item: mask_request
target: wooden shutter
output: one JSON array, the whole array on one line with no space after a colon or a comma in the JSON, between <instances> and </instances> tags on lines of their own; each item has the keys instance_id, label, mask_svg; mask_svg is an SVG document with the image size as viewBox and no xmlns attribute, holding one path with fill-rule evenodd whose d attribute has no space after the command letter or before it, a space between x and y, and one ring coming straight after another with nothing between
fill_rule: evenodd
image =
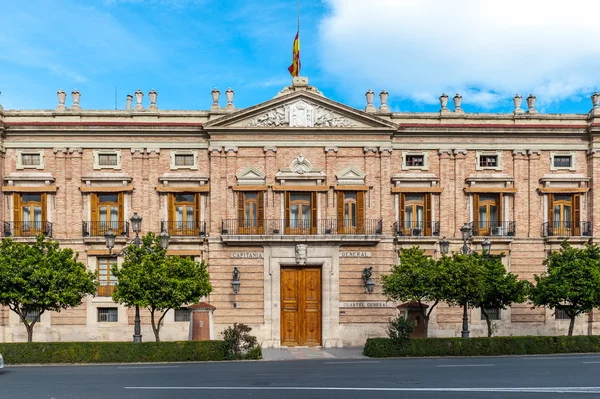
<instances>
[{"instance_id":1,"label":"wooden shutter","mask_svg":"<svg viewBox=\"0 0 600 399\"><path fill-rule=\"evenodd\" d=\"M195 193L194 196L194 233L197 237L198 236L201 230L200 222L201 208L201 194L199 193Z\"/></svg>"},{"instance_id":2,"label":"wooden shutter","mask_svg":"<svg viewBox=\"0 0 600 399\"><path fill-rule=\"evenodd\" d=\"M318 214L317 210L318 204L317 197L318 199L318 192L311 192L311 234L316 234L317 230L318 220L317 221Z\"/></svg>"},{"instance_id":3,"label":"wooden shutter","mask_svg":"<svg viewBox=\"0 0 600 399\"><path fill-rule=\"evenodd\" d=\"M176 226L175 223L175 194L173 193L168 193L168 207L167 218L168 216L167 227L168 232L170 235L174 235L174 231Z\"/></svg>"},{"instance_id":4,"label":"wooden shutter","mask_svg":"<svg viewBox=\"0 0 600 399\"><path fill-rule=\"evenodd\" d=\"M47 193L42 193L41 196L42 219L42 227L45 232L45 226L46 222L47 224Z\"/></svg>"},{"instance_id":5,"label":"wooden shutter","mask_svg":"<svg viewBox=\"0 0 600 399\"><path fill-rule=\"evenodd\" d=\"M356 197L357 229L357 234L365 234L365 191L359 191L356 193ZM373 232L368 233L373 235Z\"/></svg>"},{"instance_id":6,"label":"wooden shutter","mask_svg":"<svg viewBox=\"0 0 600 399\"><path fill-rule=\"evenodd\" d=\"M284 197L284 202L285 206L284 215L285 224L286 234L289 234L290 222L290 192L288 191L283 193Z\"/></svg>"},{"instance_id":7,"label":"wooden shutter","mask_svg":"<svg viewBox=\"0 0 600 399\"><path fill-rule=\"evenodd\" d=\"M337 227L337 231L339 234L343 234L344 226L344 191L337 191L337 221L336 219Z\"/></svg>"},{"instance_id":8,"label":"wooden shutter","mask_svg":"<svg viewBox=\"0 0 600 399\"><path fill-rule=\"evenodd\" d=\"M403 235L404 235L405 212L405 194L400 192L399 197L399 219L398 230L398 234Z\"/></svg>"},{"instance_id":9,"label":"wooden shutter","mask_svg":"<svg viewBox=\"0 0 600 399\"><path fill-rule=\"evenodd\" d=\"M504 214L503 210L504 212L503 206L504 208L503 197L503 193L499 193L498 198L499 203L498 206L498 225L504 227L504 222L503 224L504 219L503 218Z\"/></svg>"},{"instance_id":10,"label":"wooden shutter","mask_svg":"<svg viewBox=\"0 0 600 399\"><path fill-rule=\"evenodd\" d=\"M98 235L99 231L98 198L98 194L94 193L90 193L90 214L91 216L90 225L88 229L91 235L94 236Z\"/></svg>"},{"instance_id":11,"label":"wooden shutter","mask_svg":"<svg viewBox=\"0 0 600 399\"><path fill-rule=\"evenodd\" d=\"M425 193L424 196L424 206L425 222L424 220L425 226L424 225L425 230L425 235L427 236L431 236L432 234L432 220L431 197L432 193Z\"/></svg>"},{"instance_id":12,"label":"wooden shutter","mask_svg":"<svg viewBox=\"0 0 600 399\"><path fill-rule=\"evenodd\" d=\"M472 234L474 235L478 235L479 233L479 226L480 228L479 219L479 194L475 193L473 196L473 229ZM486 226L483 227L486 228Z\"/></svg>"},{"instance_id":13,"label":"wooden shutter","mask_svg":"<svg viewBox=\"0 0 600 399\"><path fill-rule=\"evenodd\" d=\"M22 220L22 211L21 206L22 208L21 193L13 193L13 207L14 229L14 236L21 236Z\"/></svg>"},{"instance_id":14,"label":"wooden shutter","mask_svg":"<svg viewBox=\"0 0 600 399\"><path fill-rule=\"evenodd\" d=\"M124 219L124 192L119 192L118 195L118 219L117 223L119 231L114 233L118 234L121 234L125 232Z\"/></svg>"},{"instance_id":15,"label":"wooden shutter","mask_svg":"<svg viewBox=\"0 0 600 399\"><path fill-rule=\"evenodd\" d=\"M264 234L264 218L265 220L264 211L264 192L260 190L257 194L257 202L258 200L257 209L258 209L257 216L257 223L258 233L260 234Z\"/></svg>"},{"instance_id":16,"label":"wooden shutter","mask_svg":"<svg viewBox=\"0 0 600 399\"><path fill-rule=\"evenodd\" d=\"M581 233L581 225L580 221L581 221L580 209L581 195L579 194L573 194L572 200L573 218L574 223L573 228L573 235L577 236L582 234Z\"/></svg>"},{"instance_id":17,"label":"wooden shutter","mask_svg":"<svg viewBox=\"0 0 600 399\"><path fill-rule=\"evenodd\" d=\"M554 204L554 194L548 194L548 220L549 228L553 228L552 227L554 223L553 216L554 216L553 212Z\"/></svg>"}]
</instances>

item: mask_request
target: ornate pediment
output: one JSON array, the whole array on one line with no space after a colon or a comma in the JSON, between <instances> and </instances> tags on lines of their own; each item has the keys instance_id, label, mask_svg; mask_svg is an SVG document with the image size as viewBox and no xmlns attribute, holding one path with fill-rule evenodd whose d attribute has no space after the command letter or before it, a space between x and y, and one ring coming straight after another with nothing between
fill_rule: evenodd
<instances>
[{"instance_id":1,"label":"ornate pediment","mask_svg":"<svg viewBox=\"0 0 600 399\"><path fill-rule=\"evenodd\" d=\"M202 126L207 130L225 128L319 128L323 129L330 128L363 128L396 129L397 125L389 121L330 100L311 92L295 92L283 95L259 105L238 111L218 119L208 122Z\"/></svg>"},{"instance_id":2,"label":"ornate pediment","mask_svg":"<svg viewBox=\"0 0 600 399\"><path fill-rule=\"evenodd\" d=\"M241 172L235 175L238 180L238 184L242 185L245 184L253 185L256 184L264 184L265 180L265 174L254 167L250 166L241 171Z\"/></svg>"},{"instance_id":3,"label":"ornate pediment","mask_svg":"<svg viewBox=\"0 0 600 399\"><path fill-rule=\"evenodd\" d=\"M338 184L343 185L345 184L350 185L360 185L364 184L365 174L356 167L351 166L341 171L337 176Z\"/></svg>"}]
</instances>

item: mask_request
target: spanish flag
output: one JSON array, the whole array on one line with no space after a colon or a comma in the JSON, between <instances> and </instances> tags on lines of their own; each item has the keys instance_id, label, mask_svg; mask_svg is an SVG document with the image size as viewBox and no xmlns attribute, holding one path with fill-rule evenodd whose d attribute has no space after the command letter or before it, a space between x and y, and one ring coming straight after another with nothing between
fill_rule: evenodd
<instances>
[{"instance_id":1,"label":"spanish flag","mask_svg":"<svg viewBox=\"0 0 600 399\"><path fill-rule=\"evenodd\" d=\"M288 69L292 77L296 77L299 76L301 64L300 61L300 51L299 36L299 32L297 32L297 33L294 40L293 47L293 59L292 63Z\"/></svg>"}]
</instances>

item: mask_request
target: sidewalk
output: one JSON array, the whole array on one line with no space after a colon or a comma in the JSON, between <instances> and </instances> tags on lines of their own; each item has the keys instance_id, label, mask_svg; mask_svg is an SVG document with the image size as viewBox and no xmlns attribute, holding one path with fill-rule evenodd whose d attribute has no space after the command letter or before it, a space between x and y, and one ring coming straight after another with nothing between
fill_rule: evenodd
<instances>
[{"instance_id":1,"label":"sidewalk","mask_svg":"<svg viewBox=\"0 0 600 399\"><path fill-rule=\"evenodd\" d=\"M363 347L330 348L314 347L283 347L279 348L262 348L263 360L270 361L294 360L323 359L369 359L362 354Z\"/></svg>"}]
</instances>

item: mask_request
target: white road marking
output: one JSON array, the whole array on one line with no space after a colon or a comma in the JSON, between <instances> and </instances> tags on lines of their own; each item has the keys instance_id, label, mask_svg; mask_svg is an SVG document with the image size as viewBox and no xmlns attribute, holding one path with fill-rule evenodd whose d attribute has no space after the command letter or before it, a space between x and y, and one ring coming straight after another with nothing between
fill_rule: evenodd
<instances>
[{"instance_id":1,"label":"white road marking","mask_svg":"<svg viewBox=\"0 0 600 399\"><path fill-rule=\"evenodd\" d=\"M181 366L124 366L122 367L116 367L119 369L159 369L174 368L178 368Z\"/></svg>"},{"instance_id":2,"label":"white road marking","mask_svg":"<svg viewBox=\"0 0 600 399\"><path fill-rule=\"evenodd\" d=\"M566 360L587 359L598 359L598 357L582 356L570 356L567 355L563 356L543 356L533 357L529 356L521 357L520 360Z\"/></svg>"},{"instance_id":3,"label":"white road marking","mask_svg":"<svg viewBox=\"0 0 600 399\"><path fill-rule=\"evenodd\" d=\"M365 364L376 363L380 363L380 361L325 361L324 364Z\"/></svg>"},{"instance_id":4,"label":"white road marking","mask_svg":"<svg viewBox=\"0 0 600 399\"><path fill-rule=\"evenodd\" d=\"M512 393L600 393L600 387L535 387L491 388L480 387L478 388L402 388L392 387L388 388L374 387L259 387L255 386L241 387L200 386L193 386L187 387L181 386L163 387L141 386L139 387L123 387L128 390L207 390L266 391L361 391L400 392L489 392Z\"/></svg>"},{"instance_id":5,"label":"white road marking","mask_svg":"<svg viewBox=\"0 0 600 399\"><path fill-rule=\"evenodd\" d=\"M599 364L600 362L600 361L591 361L587 362L585 361L582 363L587 364Z\"/></svg>"},{"instance_id":6,"label":"white road marking","mask_svg":"<svg viewBox=\"0 0 600 399\"><path fill-rule=\"evenodd\" d=\"M442 368L445 367L491 367L495 365L493 364L455 364L451 365L438 365L436 366Z\"/></svg>"}]
</instances>

